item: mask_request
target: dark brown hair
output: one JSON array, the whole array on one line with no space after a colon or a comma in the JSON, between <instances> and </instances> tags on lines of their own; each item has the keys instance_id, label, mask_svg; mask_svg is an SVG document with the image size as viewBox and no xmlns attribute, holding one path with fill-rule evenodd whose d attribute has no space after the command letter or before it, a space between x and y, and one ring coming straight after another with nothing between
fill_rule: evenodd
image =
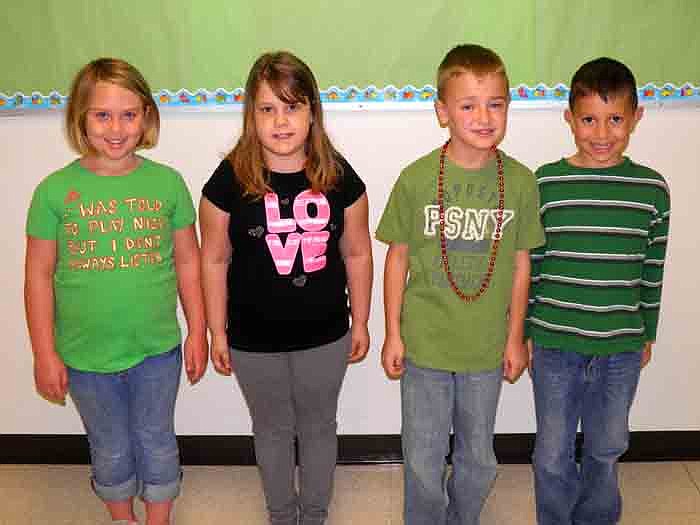
<instances>
[{"instance_id":1,"label":"dark brown hair","mask_svg":"<svg viewBox=\"0 0 700 525\"><path fill-rule=\"evenodd\" d=\"M607 103L609 98L628 95L633 109L638 107L638 97L635 77L629 68L621 62L607 57L601 57L584 64L577 70L572 79L569 97L569 109L574 112L576 100L581 97L596 94Z\"/></svg>"}]
</instances>

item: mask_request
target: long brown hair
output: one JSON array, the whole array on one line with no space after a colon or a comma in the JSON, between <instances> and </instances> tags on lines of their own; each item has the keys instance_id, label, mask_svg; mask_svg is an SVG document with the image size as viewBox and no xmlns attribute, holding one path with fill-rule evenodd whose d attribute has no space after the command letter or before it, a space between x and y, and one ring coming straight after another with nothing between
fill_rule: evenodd
<instances>
[{"instance_id":1,"label":"long brown hair","mask_svg":"<svg viewBox=\"0 0 700 525\"><path fill-rule=\"evenodd\" d=\"M306 143L307 162L305 168L306 175L314 192L326 192L336 187L338 179L342 174L337 159L338 154L329 139L323 125L323 115L318 87L312 72L306 64L290 52L280 51L272 53L266 53L259 57L252 67L247 80L245 90L243 128L241 135L235 147L227 156L233 167L237 179L243 190L243 195L258 199L271 190L269 186L269 173L265 166L262 146L256 132L255 119L255 102L261 83L265 81L279 99L288 104L296 103L309 104L312 120Z\"/></svg>"}]
</instances>

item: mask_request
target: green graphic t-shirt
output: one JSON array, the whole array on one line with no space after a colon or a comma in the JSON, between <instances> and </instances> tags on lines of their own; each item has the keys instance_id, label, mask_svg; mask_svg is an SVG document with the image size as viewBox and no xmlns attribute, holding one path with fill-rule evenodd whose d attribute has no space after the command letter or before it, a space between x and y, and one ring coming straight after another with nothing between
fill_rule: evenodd
<instances>
[{"instance_id":1,"label":"green graphic t-shirt","mask_svg":"<svg viewBox=\"0 0 700 525\"><path fill-rule=\"evenodd\" d=\"M401 317L401 331L408 358L417 366L459 372L476 372L494 369L501 365L507 330L507 310L511 296L515 251L528 250L544 243L544 236L539 217L538 192L534 176L525 166L502 153L504 162L505 200L503 223L503 237L500 243L494 274L487 292L477 301L466 304L452 290L440 261L439 214L437 199L437 177L439 169L439 149L412 163L401 174L393 189L376 233L377 239L389 243L404 243L409 245L409 276L404 295ZM445 231L450 269L457 284L466 293L471 294L477 291L486 272L496 223L498 200L496 163L495 159L479 170L466 170L446 160L444 185Z\"/></svg>"},{"instance_id":2,"label":"green graphic t-shirt","mask_svg":"<svg viewBox=\"0 0 700 525\"><path fill-rule=\"evenodd\" d=\"M80 370L105 373L126 370L146 358L169 350L180 342L180 331L176 316L177 288L173 257L173 231L194 224L195 214L190 194L182 178L176 171L144 158L138 168L124 176L99 176L82 167L77 160L43 180L35 190L28 214L26 232L31 237L57 241L57 263L54 277L56 350L67 365Z\"/></svg>"}]
</instances>

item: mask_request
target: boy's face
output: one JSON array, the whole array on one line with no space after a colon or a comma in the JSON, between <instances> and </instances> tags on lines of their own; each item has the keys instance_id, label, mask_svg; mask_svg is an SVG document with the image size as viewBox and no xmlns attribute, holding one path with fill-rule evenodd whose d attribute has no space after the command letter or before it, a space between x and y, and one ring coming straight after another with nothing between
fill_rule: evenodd
<instances>
[{"instance_id":1,"label":"boy's face","mask_svg":"<svg viewBox=\"0 0 700 525\"><path fill-rule=\"evenodd\" d=\"M607 103L597 94L590 94L577 99L573 110L566 109L565 118L571 128L577 148L577 153L568 160L573 164L581 167L598 168L605 168L614 166L623 162L623 155L628 145L630 137L643 113L643 108L639 107L635 110L632 106L629 95L609 96Z\"/></svg>"},{"instance_id":2,"label":"boy's face","mask_svg":"<svg viewBox=\"0 0 700 525\"><path fill-rule=\"evenodd\" d=\"M477 76L470 72L464 72L447 80L444 99L436 102L435 109L441 126L449 128L451 138L450 151L459 160L482 159L484 154L489 152L502 141L506 131L508 104L508 94L506 81L503 75L495 73Z\"/></svg>"}]
</instances>

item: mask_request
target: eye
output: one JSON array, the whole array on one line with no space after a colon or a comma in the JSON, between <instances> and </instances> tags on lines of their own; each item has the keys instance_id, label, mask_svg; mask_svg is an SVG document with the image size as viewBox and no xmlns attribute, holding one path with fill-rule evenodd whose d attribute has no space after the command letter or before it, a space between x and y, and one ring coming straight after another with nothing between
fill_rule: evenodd
<instances>
[{"instance_id":1,"label":"eye","mask_svg":"<svg viewBox=\"0 0 700 525\"><path fill-rule=\"evenodd\" d=\"M258 109L258 111L262 113L267 114L271 113L273 109L272 106L264 105L265 106L260 106Z\"/></svg>"},{"instance_id":2,"label":"eye","mask_svg":"<svg viewBox=\"0 0 700 525\"><path fill-rule=\"evenodd\" d=\"M137 113L134 111L125 111L123 115L123 119L127 121L132 121L137 117Z\"/></svg>"},{"instance_id":3,"label":"eye","mask_svg":"<svg viewBox=\"0 0 700 525\"><path fill-rule=\"evenodd\" d=\"M593 124L594 121L593 117L589 116L585 116L581 118L581 122L585 125L589 125Z\"/></svg>"},{"instance_id":4,"label":"eye","mask_svg":"<svg viewBox=\"0 0 700 525\"><path fill-rule=\"evenodd\" d=\"M95 118L100 121L107 121L111 118L109 112L105 111L95 111L94 114Z\"/></svg>"},{"instance_id":5,"label":"eye","mask_svg":"<svg viewBox=\"0 0 700 525\"><path fill-rule=\"evenodd\" d=\"M615 125L619 125L623 123L624 119L623 116L619 115L612 115L609 120L610 120L611 123Z\"/></svg>"},{"instance_id":6,"label":"eye","mask_svg":"<svg viewBox=\"0 0 700 525\"><path fill-rule=\"evenodd\" d=\"M474 107L472 104L464 104L461 106L461 110L464 111L472 111Z\"/></svg>"},{"instance_id":7,"label":"eye","mask_svg":"<svg viewBox=\"0 0 700 525\"><path fill-rule=\"evenodd\" d=\"M499 110L505 107L505 102L499 100L497 101L493 101L489 103L489 107L492 109Z\"/></svg>"},{"instance_id":8,"label":"eye","mask_svg":"<svg viewBox=\"0 0 700 525\"><path fill-rule=\"evenodd\" d=\"M290 103L287 108L289 112L294 112L299 110L300 108L300 104L298 103Z\"/></svg>"}]
</instances>

